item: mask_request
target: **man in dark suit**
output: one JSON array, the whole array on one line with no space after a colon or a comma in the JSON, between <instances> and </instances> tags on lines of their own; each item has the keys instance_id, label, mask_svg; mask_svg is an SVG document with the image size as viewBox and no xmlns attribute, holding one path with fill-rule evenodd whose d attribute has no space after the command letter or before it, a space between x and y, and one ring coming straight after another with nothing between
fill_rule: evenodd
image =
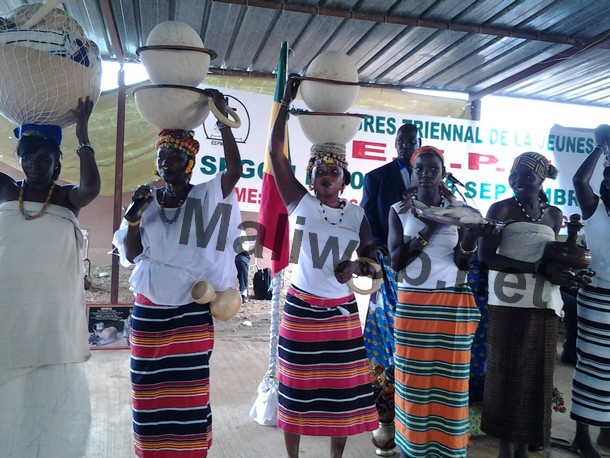
<instances>
[{"instance_id":1,"label":"man in dark suit","mask_svg":"<svg viewBox=\"0 0 610 458\"><path fill-rule=\"evenodd\" d=\"M387 245L388 229L388 215L391 205L403 199L403 194L411 185L411 167L409 161L414 151L421 146L421 140L418 133L417 127L412 124L403 124L398 130L395 141L397 156L393 161L373 170L365 175L363 187L363 198L361 203L371 227L375 247Z\"/></svg>"}]
</instances>

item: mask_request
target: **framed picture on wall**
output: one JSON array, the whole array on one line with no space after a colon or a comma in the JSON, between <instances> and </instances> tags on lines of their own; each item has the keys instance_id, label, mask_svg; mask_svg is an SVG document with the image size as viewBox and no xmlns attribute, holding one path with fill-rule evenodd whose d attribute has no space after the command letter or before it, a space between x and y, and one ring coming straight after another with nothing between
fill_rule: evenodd
<instances>
[{"instance_id":1,"label":"framed picture on wall","mask_svg":"<svg viewBox=\"0 0 610 458\"><path fill-rule=\"evenodd\" d=\"M89 348L92 350L106 350L129 349L129 338L131 319L133 304L88 304L87 309L89 340Z\"/></svg>"}]
</instances>

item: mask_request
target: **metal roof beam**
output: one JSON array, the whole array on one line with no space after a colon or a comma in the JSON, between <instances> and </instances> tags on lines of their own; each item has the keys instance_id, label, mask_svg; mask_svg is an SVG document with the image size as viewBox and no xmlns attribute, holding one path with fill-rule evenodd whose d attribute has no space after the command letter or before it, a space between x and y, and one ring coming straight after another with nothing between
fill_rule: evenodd
<instances>
[{"instance_id":1,"label":"metal roof beam","mask_svg":"<svg viewBox=\"0 0 610 458\"><path fill-rule=\"evenodd\" d=\"M500 37L517 38L527 40L542 41L560 44L579 45L587 41L570 36L538 33L520 30L455 23L446 21L399 16L388 14L359 12L345 9L316 7L308 5L290 4L268 0L212 0L218 3L223 3L302 13L316 15L368 21L409 26L468 33L482 34ZM605 47L610 45L605 43Z\"/></svg>"},{"instance_id":2,"label":"metal roof beam","mask_svg":"<svg viewBox=\"0 0 610 458\"><path fill-rule=\"evenodd\" d=\"M469 101L477 100L483 97L494 93L532 77L553 67L576 55L608 44L610 40L610 31L606 31L593 38L577 46L574 46L560 53L517 73L478 92L470 94Z\"/></svg>"},{"instance_id":3,"label":"metal roof beam","mask_svg":"<svg viewBox=\"0 0 610 458\"><path fill-rule=\"evenodd\" d=\"M113 50L117 60L122 65L125 59L125 55L119 33L116 20L110 0L100 0L100 5L105 22L107 26L108 32Z\"/></svg>"}]
</instances>

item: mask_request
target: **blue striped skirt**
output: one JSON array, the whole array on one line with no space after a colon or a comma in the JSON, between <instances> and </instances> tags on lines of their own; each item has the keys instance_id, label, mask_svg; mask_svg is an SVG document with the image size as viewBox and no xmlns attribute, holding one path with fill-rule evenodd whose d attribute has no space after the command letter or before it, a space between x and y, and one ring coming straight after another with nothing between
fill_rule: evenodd
<instances>
[{"instance_id":1,"label":"blue striped skirt","mask_svg":"<svg viewBox=\"0 0 610 458\"><path fill-rule=\"evenodd\" d=\"M579 291L577 298L578 315L577 362L573 380L571 418L585 424L603 427L610 427L610 290L600 288L588 287Z\"/></svg>"},{"instance_id":2,"label":"blue striped skirt","mask_svg":"<svg viewBox=\"0 0 610 458\"><path fill-rule=\"evenodd\" d=\"M133 310L130 337L132 402L135 451L139 457L171 458L204 458L212 442L212 416L209 400L209 360L213 347L214 332L212 319L207 306L195 303L171 307L154 304L143 296L137 295Z\"/></svg>"}]
</instances>

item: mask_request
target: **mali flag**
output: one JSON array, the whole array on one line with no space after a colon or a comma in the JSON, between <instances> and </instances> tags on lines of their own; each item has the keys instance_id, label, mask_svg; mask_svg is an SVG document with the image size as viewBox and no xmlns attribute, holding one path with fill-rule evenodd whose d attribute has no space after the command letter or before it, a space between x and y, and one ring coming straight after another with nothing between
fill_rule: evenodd
<instances>
[{"instance_id":1,"label":"mali flag","mask_svg":"<svg viewBox=\"0 0 610 458\"><path fill-rule=\"evenodd\" d=\"M286 72L288 48L288 43L283 41L277 69L276 85L274 99L271 114L265 155L262 185L260 213L258 218L259 228L257 233L258 237L258 243L272 251L272 260L271 265L272 273L275 274L285 268L288 264L289 255L288 228L288 217L286 208L279 194L274 178L269 155L270 140L272 127L280 107L280 102L283 96L286 80ZM288 134L286 126L286 137L284 154L289 158Z\"/></svg>"}]
</instances>

